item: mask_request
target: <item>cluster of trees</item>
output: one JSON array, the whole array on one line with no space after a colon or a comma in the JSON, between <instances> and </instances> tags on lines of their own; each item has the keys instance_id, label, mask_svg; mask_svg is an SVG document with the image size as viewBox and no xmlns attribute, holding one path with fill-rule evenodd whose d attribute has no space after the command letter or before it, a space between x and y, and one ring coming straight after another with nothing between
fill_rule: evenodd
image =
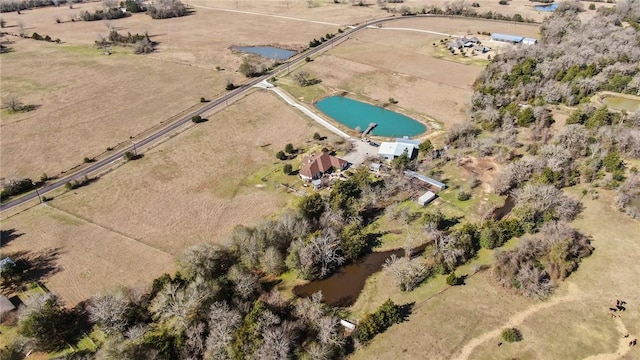
<instances>
[{"instance_id":1,"label":"cluster of trees","mask_svg":"<svg viewBox=\"0 0 640 360\"><path fill-rule=\"evenodd\" d=\"M3 201L7 199L12 196L18 195L34 189L36 185L31 179L27 178L20 178L18 179L11 179L3 182L2 186L2 190L0 193L0 199Z\"/></svg>"},{"instance_id":2,"label":"cluster of trees","mask_svg":"<svg viewBox=\"0 0 640 360\"><path fill-rule=\"evenodd\" d=\"M243 59L238 71L247 77L258 77L265 74L272 65L268 63L265 59L259 56L255 55L246 55Z\"/></svg>"},{"instance_id":3,"label":"cluster of trees","mask_svg":"<svg viewBox=\"0 0 640 360\"><path fill-rule=\"evenodd\" d=\"M562 280L577 268L581 259L591 254L594 249L591 245L588 238L568 226L565 222L555 221L543 224L539 234L523 238L516 247L507 251L498 251L495 256L496 260L492 272L493 276L499 284L525 296L542 299L550 294L554 282Z\"/></svg>"},{"instance_id":4,"label":"cluster of trees","mask_svg":"<svg viewBox=\"0 0 640 360\"><path fill-rule=\"evenodd\" d=\"M312 78L308 72L304 70L301 70L293 74L293 78L294 80L298 85L303 87L317 84L321 82L321 80L316 78Z\"/></svg>"},{"instance_id":5,"label":"cluster of trees","mask_svg":"<svg viewBox=\"0 0 640 360\"><path fill-rule=\"evenodd\" d=\"M309 42L309 47L312 48L318 46L323 43L335 37L335 34L331 33L327 33L326 35L320 38L320 40L314 38L313 40Z\"/></svg>"},{"instance_id":6,"label":"cluster of trees","mask_svg":"<svg viewBox=\"0 0 640 360\"><path fill-rule=\"evenodd\" d=\"M86 21L112 20L126 17L131 15L129 13L124 11L119 7L110 7L112 8L101 9L97 9L93 13L86 11L81 12L79 16L81 20Z\"/></svg>"},{"instance_id":7,"label":"cluster of trees","mask_svg":"<svg viewBox=\"0 0 640 360\"><path fill-rule=\"evenodd\" d=\"M472 100L474 115L478 121L498 122L503 119L505 114L495 115L495 109L500 109L512 103L564 103L568 105L576 105L597 91L605 90L636 94L640 89L640 71L636 65L640 60L640 50L636 45L640 38L640 33L633 28L621 26L623 21L636 22L640 16L637 3L630 1L610 10L599 11L599 15L583 23L577 18L577 9L581 5L571 6L562 6L544 21L541 27L542 39L542 46L523 47L517 50L501 54L488 66L475 83L476 92Z\"/></svg>"},{"instance_id":8,"label":"cluster of trees","mask_svg":"<svg viewBox=\"0 0 640 360\"><path fill-rule=\"evenodd\" d=\"M148 33L140 34L131 34L130 32L125 35L118 33L115 29L110 29L108 36L105 38L101 37L100 40L96 40L96 46L99 48L106 48L112 45L124 45L133 44L134 54L147 54L153 52L158 42L152 41Z\"/></svg>"},{"instance_id":9,"label":"cluster of trees","mask_svg":"<svg viewBox=\"0 0 640 360\"><path fill-rule=\"evenodd\" d=\"M530 18L526 18L519 14L509 15L504 15L496 12L490 11L483 13L479 13L474 9L479 7L478 2L468 2L465 0L458 0L446 3L444 9L434 4L428 7L416 8L411 8L407 6L403 6L398 9L389 7L383 4L381 8L390 12L397 12L404 16L421 14L442 15L448 15L470 17L507 21L522 22L532 23L536 21Z\"/></svg>"},{"instance_id":10,"label":"cluster of trees","mask_svg":"<svg viewBox=\"0 0 640 360\"><path fill-rule=\"evenodd\" d=\"M189 11L187 7L179 0L157 0L152 4L148 6L147 13L153 19L163 19L183 16L188 15Z\"/></svg>"},{"instance_id":11,"label":"cluster of trees","mask_svg":"<svg viewBox=\"0 0 640 360\"><path fill-rule=\"evenodd\" d=\"M10 12L23 10L35 8L39 7L54 6L59 6L64 3L68 3L71 7L73 2L79 3L84 1L82 0L8 0L0 2L0 12Z\"/></svg>"},{"instance_id":12,"label":"cluster of trees","mask_svg":"<svg viewBox=\"0 0 640 360\"><path fill-rule=\"evenodd\" d=\"M87 185L93 180L88 177L89 176L85 176L82 178L77 180L73 180L66 183L65 185L65 189L69 190L73 190Z\"/></svg>"},{"instance_id":13,"label":"cluster of trees","mask_svg":"<svg viewBox=\"0 0 640 360\"><path fill-rule=\"evenodd\" d=\"M492 131L493 135L478 139L471 136L465 137L463 145L474 145L483 154L498 154L502 158L510 161L496 179L495 189L498 194L507 194L527 184L542 184L560 188L583 183L615 189L625 183L625 179L635 172L626 168L623 158L640 158L640 111L630 112L609 110L606 106L596 107L587 102L592 95L599 91L612 91L637 94L640 89L640 69L636 66L640 59L640 49L630 45L640 42L640 33L631 27L621 25L626 21L636 23L640 17L640 6L635 0L621 3L612 10L603 10L587 22L581 24L576 15L580 8L579 3L565 3L551 16L542 25L543 43L536 46L524 47L498 56L477 79L472 100L472 118L482 129ZM562 103L573 106L578 105L568 118L565 125L553 137L549 128L554 122L549 107L550 103ZM629 204L636 193L636 182L630 181L620 197L620 204ZM520 147L524 142L527 154L517 155L509 148ZM563 211L576 212L568 201L558 207ZM552 215L537 214L528 208L531 217L545 218ZM636 214L631 208L629 214ZM581 57L575 56L579 50Z\"/></svg>"},{"instance_id":14,"label":"cluster of trees","mask_svg":"<svg viewBox=\"0 0 640 360\"><path fill-rule=\"evenodd\" d=\"M59 43L62 41L60 39L56 39L54 40L48 35L43 36L35 32L34 32L31 37L31 38L35 40L42 41Z\"/></svg>"}]
</instances>

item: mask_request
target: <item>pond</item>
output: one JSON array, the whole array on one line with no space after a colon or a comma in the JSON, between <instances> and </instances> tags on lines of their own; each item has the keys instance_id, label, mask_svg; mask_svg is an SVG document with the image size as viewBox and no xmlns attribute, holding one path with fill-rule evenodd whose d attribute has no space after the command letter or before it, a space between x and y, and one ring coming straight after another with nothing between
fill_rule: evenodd
<instances>
[{"instance_id":1,"label":"pond","mask_svg":"<svg viewBox=\"0 0 640 360\"><path fill-rule=\"evenodd\" d=\"M401 114L383 108L340 96L332 96L321 100L316 104L317 108L325 114L337 121L354 130L358 127L361 132L367 129L370 123L376 123L377 125L370 134L374 135L388 137L416 136L426 131L425 125L413 119Z\"/></svg>"},{"instance_id":2,"label":"pond","mask_svg":"<svg viewBox=\"0 0 640 360\"><path fill-rule=\"evenodd\" d=\"M621 111L626 110L624 111L632 112L640 110L640 100L636 100L627 98L611 96L610 97L606 97L602 100L605 105L612 109Z\"/></svg>"},{"instance_id":3,"label":"pond","mask_svg":"<svg viewBox=\"0 0 640 360\"><path fill-rule=\"evenodd\" d=\"M246 47L232 47L232 49L248 53L259 55L266 58L277 60L285 60L297 54L298 53L294 51L267 46L250 46Z\"/></svg>"},{"instance_id":4,"label":"pond","mask_svg":"<svg viewBox=\"0 0 640 360\"><path fill-rule=\"evenodd\" d=\"M383 252L374 252L357 261L352 264L342 267L337 273L323 280L314 281L304 285L300 285L293 288L293 293L300 297L307 297L319 291L323 293L323 301L327 304L334 306L347 307L353 304L357 299L365 284L367 278L371 275L381 270L385 261L392 255L403 256L405 250L401 249L396 249Z\"/></svg>"},{"instance_id":5,"label":"pond","mask_svg":"<svg viewBox=\"0 0 640 360\"><path fill-rule=\"evenodd\" d=\"M534 6L534 9L545 12L553 12L558 8L558 4L556 3L552 3L554 4L544 5L540 5Z\"/></svg>"}]
</instances>

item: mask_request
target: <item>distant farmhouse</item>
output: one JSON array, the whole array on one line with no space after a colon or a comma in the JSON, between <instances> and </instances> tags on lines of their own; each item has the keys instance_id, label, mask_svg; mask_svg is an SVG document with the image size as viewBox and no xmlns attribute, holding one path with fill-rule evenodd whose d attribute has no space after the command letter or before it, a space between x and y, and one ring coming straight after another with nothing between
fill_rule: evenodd
<instances>
[{"instance_id":1,"label":"distant farmhouse","mask_svg":"<svg viewBox=\"0 0 640 360\"><path fill-rule=\"evenodd\" d=\"M405 136L406 137L395 139L395 142L382 142L380 146L378 151L378 155L382 158L386 160L392 160L397 157L401 156L406 149L408 155L411 160L416 157L418 153L418 149L420 144L420 140L412 140Z\"/></svg>"},{"instance_id":2,"label":"distant farmhouse","mask_svg":"<svg viewBox=\"0 0 640 360\"><path fill-rule=\"evenodd\" d=\"M481 44L480 40L478 38L474 37L469 38L465 37L460 37L462 38L457 38L447 43L447 48L448 46L449 50L455 49L456 50L461 49L465 47L470 48Z\"/></svg>"},{"instance_id":3,"label":"distant farmhouse","mask_svg":"<svg viewBox=\"0 0 640 360\"><path fill-rule=\"evenodd\" d=\"M306 181L309 181L320 178L324 174L333 171L334 169L343 170L348 166L348 162L324 152L315 156L305 157L301 166L299 174L301 178Z\"/></svg>"},{"instance_id":4,"label":"distant farmhouse","mask_svg":"<svg viewBox=\"0 0 640 360\"><path fill-rule=\"evenodd\" d=\"M491 33L491 40L511 43L516 44L531 45L535 45L537 42L537 40L533 38L529 38L521 36L504 34L496 33Z\"/></svg>"}]
</instances>

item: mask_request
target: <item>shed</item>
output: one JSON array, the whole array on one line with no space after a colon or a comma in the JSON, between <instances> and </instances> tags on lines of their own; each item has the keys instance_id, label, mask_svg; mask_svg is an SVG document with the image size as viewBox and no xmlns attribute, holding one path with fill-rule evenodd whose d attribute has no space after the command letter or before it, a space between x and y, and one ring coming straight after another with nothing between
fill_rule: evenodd
<instances>
[{"instance_id":1,"label":"shed","mask_svg":"<svg viewBox=\"0 0 640 360\"><path fill-rule=\"evenodd\" d=\"M524 40L523 36L512 35L497 33L492 33L491 36L491 40L498 41L514 43L520 43Z\"/></svg>"},{"instance_id":2,"label":"shed","mask_svg":"<svg viewBox=\"0 0 640 360\"><path fill-rule=\"evenodd\" d=\"M5 315L10 312L16 309L15 305L5 296L4 295L0 295L0 318L4 318Z\"/></svg>"},{"instance_id":3,"label":"shed","mask_svg":"<svg viewBox=\"0 0 640 360\"><path fill-rule=\"evenodd\" d=\"M418 202L419 205L424 206L426 205L435 199L436 195L436 194L431 191L426 192L426 193L419 197Z\"/></svg>"},{"instance_id":4,"label":"shed","mask_svg":"<svg viewBox=\"0 0 640 360\"><path fill-rule=\"evenodd\" d=\"M314 179L316 180L312 180L311 182L315 190L317 190L321 188L322 187L322 183L321 179Z\"/></svg>"},{"instance_id":5,"label":"shed","mask_svg":"<svg viewBox=\"0 0 640 360\"><path fill-rule=\"evenodd\" d=\"M379 163L371 163L369 167L370 170L376 173L379 173L382 165Z\"/></svg>"},{"instance_id":6,"label":"shed","mask_svg":"<svg viewBox=\"0 0 640 360\"><path fill-rule=\"evenodd\" d=\"M446 184L443 183L436 180L410 170L406 170L405 169L404 174L410 177L415 178L428 184L434 187L439 191L440 191L446 188Z\"/></svg>"},{"instance_id":7,"label":"shed","mask_svg":"<svg viewBox=\"0 0 640 360\"><path fill-rule=\"evenodd\" d=\"M537 39L532 38L528 38L526 37L522 40L522 44L525 45L533 45L537 44Z\"/></svg>"},{"instance_id":8,"label":"shed","mask_svg":"<svg viewBox=\"0 0 640 360\"><path fill-rule=\"evenodd\" d=\"M341 318L340 323L341 325L350 331L351 331L355 330L356 326L356 325L346 320L342 319Z\"/></svg>"}]
</instances>

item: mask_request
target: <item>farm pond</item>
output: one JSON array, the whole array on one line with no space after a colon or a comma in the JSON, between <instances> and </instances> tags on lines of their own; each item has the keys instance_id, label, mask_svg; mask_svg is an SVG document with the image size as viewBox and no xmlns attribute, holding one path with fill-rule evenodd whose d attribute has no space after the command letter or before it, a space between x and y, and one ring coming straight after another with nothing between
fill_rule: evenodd
<instances>
[{"instance_id":1,"label":"farm pond","mask_svg":"<svg viewBox=\"0 0 640 360\"><path fill-rule=\"evenodd\" d=\"M316 103L316 107L325 114L340 123L352 129L363 131L368 128L370 123L376 123L377 125L371 132L372 135L389 137L415 136L423 133L427 130L425 125L411 118L399 113L391 111L382 107L372 105L341 96L333 96L322 99Z\"/></svg>"}]
</instances>

